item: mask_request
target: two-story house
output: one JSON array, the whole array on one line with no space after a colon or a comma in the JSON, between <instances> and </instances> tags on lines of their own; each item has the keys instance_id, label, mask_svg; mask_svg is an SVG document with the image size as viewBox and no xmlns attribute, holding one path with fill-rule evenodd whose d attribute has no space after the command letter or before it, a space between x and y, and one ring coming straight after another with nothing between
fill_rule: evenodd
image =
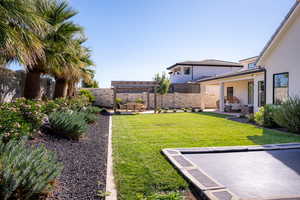
<instances>
[{"instance_id":1,"label":"two-story house","mask_svg":"<svg viewBox=\"0 0 300 200\"><path fill-rule=\"evenodd\" d=\"M208 60L196 61L190 61L180 62L173 65L167 68L167 70L169 70L170 79L172 84L193 82L202 78L205 78L218 75L221 74L237 71L243 68L244 66L240 63L224 61L212 59L206 59Z\"/></svg>"}]
</instances>

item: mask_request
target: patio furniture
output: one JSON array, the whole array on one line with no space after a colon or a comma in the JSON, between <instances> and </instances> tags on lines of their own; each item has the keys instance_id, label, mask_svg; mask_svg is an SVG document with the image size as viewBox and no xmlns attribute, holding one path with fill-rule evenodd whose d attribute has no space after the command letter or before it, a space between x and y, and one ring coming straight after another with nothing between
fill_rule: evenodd
<instances>
[{"instance_id":1,"label":"patio furniture","mask_svg":"<svg viewBox=\"0 0 300 200\"><path fill-rule=\"evenodd\" d=\"M124 110L128 111L129 110L137 111L141 112L145 111L145 107L146 108L144 104L133 102L129 102L121 106L121 109Z\"/></svg>"},{"instance_id":2,"label":"patio furniture","mask_svg":"<svg viewBox=\"0 0 300 200\"><path fill-rule=\"evenodd\" d=\"M240 103L240 101L237 97L233 96L231 97L225 97L224 100L225 105L224 110L226 112L233 112L240 111L242 107Z\"/></svg>"},{"instance_id":3,"label":"patio furniture","mask_svg":"<svg viewBox=\"0 0 300 200\"><path fill-rule=\"evenodd\" d=\"M243 105L241 109L241 113L244 115L247 115L253 113L254 110L253 105Z\"/></svg>"}]
</instances>

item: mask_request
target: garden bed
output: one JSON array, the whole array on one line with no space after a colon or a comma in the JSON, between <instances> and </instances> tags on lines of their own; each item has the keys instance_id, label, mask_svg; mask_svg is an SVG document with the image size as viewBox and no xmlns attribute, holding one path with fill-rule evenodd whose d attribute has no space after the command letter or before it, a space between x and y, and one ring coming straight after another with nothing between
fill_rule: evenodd
<instances>
[{"instance_id":1,"label":"garden bed","mask_svg":"<svg viewBox=\"0 0 300 200\"><path fill-rule=\"evenodd\" d=\"M58 184L52 195L47 200L54 200L61 199L59 200L80 199L104 199L105 189L106 171L107 149L109 122L109 116L99 115L99 119L94 123L89 126L86 136L78 141L59 138L47 134L43 134L35 140L40 144L44 144L46 148L56 153L59 161L63 163L64 167L61 175L58 179Z\"/></svg>"}]
</instances>

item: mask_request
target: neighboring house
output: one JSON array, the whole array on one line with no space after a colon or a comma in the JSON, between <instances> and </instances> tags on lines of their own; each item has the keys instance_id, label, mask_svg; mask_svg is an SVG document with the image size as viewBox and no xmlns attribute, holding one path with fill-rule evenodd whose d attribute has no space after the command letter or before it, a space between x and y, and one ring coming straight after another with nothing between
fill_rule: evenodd
<instances>
[{"instance_id":1,"label":"neighboring house","mask_svg":"<svg viewBox=\"0 0 300 200\"><path fill-rule=\"evenodd\" d=\"M240 63L238 63L225 61L210 59L206 60L198 61L188 61L177 63L167 68L169 71L171 83L185 83L192 82L201 78L203 78L217 75L229 72L233 72L241 69L244 66Z\"/></svg>"},{"instance_id":2,"label":"neighboring house","mask_svg":"<svg viewBox=\"0 0 300 200\"><path fill-rule=\"evenodd\" d=\"M247 58L239 61L239 63L243 65L243 68L240 70L247 70L256 68L256 64L258 56L254 56L256 57Z\"/></svg>"},{"instance_id":3,"label":"neighboring house","mask_svg":"<svg viewBox=\"0 0 300 200\"><path fill-rule=\"evenodd\" d=\"M225 94L224 98L229 97L227 98L237 97L239 102L235 107L236 111L242 109L242 105L249 105L250 108L252 108L254 103L254 92L252 92L248 95L247 91L252 91L247 87L252 87L254 82L253 77L249 74L258 72L261 73L261 69L257 70L256 63L258 56L249 58L238 61L240 63L208 59L210 60L196 61L189 61L185 62L177 63L166 69L171 70L169 73L172 84L178 84L183 82L189 84L202 83L200 91L203 95L202 99L206 99L203 102L203 107L208 108L212 108L212 104L215 107L219 107L218 101L222 92L219 87L222 82L227 82L224 86ZM240 82L233 81L228 81L228 77L237 76L239 73L244 75L241 77L237 77ZM247 74L251 78L245 77ZM263 74L261 77L263 78ZM214 101L213 103L210 101Z\"/></svg>"},{"instance_id":4,"label":"neighboring house","mask_svg":"<svg viewBox=\"0 0 300 200\"><path fill-rule=\"evenodd\" d=\"M213 86L217 86L219 89L219 97L218 106L221 111L238 110L245 110L257 112L259 108L265 104L277 104L287 99L288 96L295 96L300 95L300 9L300 1L297 0L295 4L282 23L265 47L259 57L255 57L239 61L244 66L241 70L230 73L216 75L215 77L201 78L197 81L201 86L201 93L205 96L206 88Z\"/></svg>"}]
</instances>

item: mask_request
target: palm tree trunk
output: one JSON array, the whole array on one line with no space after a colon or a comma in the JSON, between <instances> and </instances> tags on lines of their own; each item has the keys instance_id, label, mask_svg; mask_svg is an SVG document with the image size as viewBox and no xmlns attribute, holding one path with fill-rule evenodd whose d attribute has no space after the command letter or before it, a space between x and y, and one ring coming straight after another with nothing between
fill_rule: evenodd
<instances>
[{"instance_id":1,"label":"palm tree trunk","mask_svg":"<svg viewBox=\"0 0 300 200\"><path fill-rule=\"evenodd\" d=\"M66 80L62 78L56 78L55 89L54 94L54 98L65 98L67 96L68 84L67 80Z\"/></svg>"},{"instance_id":2,"label":"palm tree trunk","mask_svg":"<svg viewBox=\"0 0 300 200\"><path fill-rule=\"evenodd\" d=\"M70 97L74 97L75 95L75 83L73 82L68 82L68 87L67 96Z\"/></svg>"},{"instance_id":3,"label":"palm tree trunk","mask_svg":"<svg viewBox=\"0 0 300 200\"><path fill-rule=\"evenodd\" d=\"M41 72L39 71L30 70L26 75L26 77L24 89L24 97L27 99L34 99L38 100L41 98L40 85L41 80L40 79Z\"/></svg>"}]
</instances>

